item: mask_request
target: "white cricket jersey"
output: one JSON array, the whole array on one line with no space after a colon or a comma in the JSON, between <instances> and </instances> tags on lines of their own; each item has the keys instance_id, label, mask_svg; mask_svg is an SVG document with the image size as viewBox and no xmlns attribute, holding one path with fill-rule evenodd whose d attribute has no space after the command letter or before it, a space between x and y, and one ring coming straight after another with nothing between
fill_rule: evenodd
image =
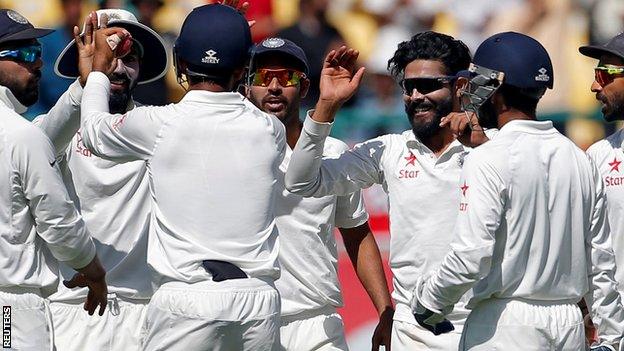
<instances>
[{"instance_id":1,"label":"white cricket jersey","mask_svg":"<svg viewBox=\"0 0 624 351\"><path fill-rule=\"evenodd\" d=\"M35 126L20 116L26 109L6 87L0 86L0 113L3 117L0 121L0 173L5 179L0 186L0 273L0 287L17 287L40 288L45 297L56 290L58 275L58 261L63 261L73 268L83 268L95 257L95 247L63 184L56 164L54 148L48 138Z\"/></svg>"},{"instance_id":2,"label":"white cricket jersey","mask_svg":"<svg viewBox=\"0 0 624 351\"><path fill-rule=\"evenodd\" d=\"M472 307L481 301L492 298L511 298L558 303L575 303L586 297L601 339L613 343L620 339L624 330L624 312L613 278L614 260L609 233L602 182L596 169L583 152L554 128L552 122L514 120L504 125L496 137L473 151L467 159L461 179L462 198L452 248L435 274L425 280L418 301L424 306L436 312L442 311L451 306L472 286L474 295L467 307Z\"/></svg>"},{"instance_id":3,"label":"white cricket jersey","mask_svg":"<svg viewBox=\"0 0 624 351\"><path fill-rule=\"evenodd\" d=\"M624 160L624 130L620 130L607 138L596 143L590 147L587 151L588 156L592 159L602 177L605 187L608 220L611 231L611 237L616 260L616 271L615 275L619 291L624 294L624 164L622 164Z\"/></svg>"},{"instance_id":4,"label":"white cricket jersey","mask_svg":"<svg viewBox=\"0 0 624 351\"><path fill-rule=\"evenodd\" d=\"M393 275L393 298L397 306L393 319L416 324L409 305L417 278L438 267L443 257L450 249L453 229L458 212L456 205L459 201L459 179L464 157L469 149L455 141L438 157L415 137L411 129L401 134L385 135L359 144L337 157L321 158L323 146L331 127L330 123L318 123L307 116L304 127L292 157L286 177L286 187L293 192L305 196L324 196L330 194L344 195L379 183L388 195L391 239L390 244L390 265ZM450 317L460 325L469 313L459 304Z\"/></svg>"},{"instance_id":5,"label":"white cricket jersey","mask_svg":"<svg viewBox=\"0 0 624 351\"><path fill-rule=\"evenodd\" d=\"M139 299L146 299L152 296L151 271L146 261L147 251L147 241L150 201L146 162L136 161L119 163L97 157L84 146L79 128L80 124L80 104L83 91L77 79L48 113L37 118L32 122L40 127L53 143L58 153L59 166L70 197L80 212L89 232L93 238L100 261L107 272L108 291L128 298ZM68 289L59 281L58 291L49 298L53 301L83 300L87 295L87 288ZM69 280L75 272L65 265L60 265L61 279ZM135 104L131 101L127 109L135 108Z\"/></svg>"},{"instance_id":6,"label":"white cricket jersey","mask_svg":"<svg viewBox=\"0 0 624 351\"><path fill-rule=\"evenodd\" d=\"M368 218L360 191L344 196L331 195L320 198L306 198L290 193L284 188L283 173L279 180L281 192L277 202L276 220L280 238L279 258L281 271L281 278L275 282L281 296L281 316L288 316L329 306L338 307L342 306L342 297L337 274L337 265L338 255L333 228L354 228L367 222ZM323 157L336 157L349 147L335 138L328 138L323 151ZM288 147L285 159L280 167L282 172L286 172L292 151Z\"/></svg>"},{"instance_id":7,"label":"white cricket jersey","mask_svg":"<svg viewBox=\"0 0 624 351\"><path fill-rule=\"evenodd\" d=\"M277 262L278 246L274 212L277 193L277 180L285 150L285 132L282 123L275 117L262 112L237 93L216 93L199 90L190 90L179 103L156 107L139 106L123 115L108 114L109 79L100 72L91 72L85 88L82 107L82 136L84 145L97 156L118 161L144 160L147 164L151 203L148 254L148 263L167 281L198 282L211 279L211 275L203 268L202 261L211 259L229 262L241 268L248 276L275 279L280 275Z\"/></svg>"}]
</instances>

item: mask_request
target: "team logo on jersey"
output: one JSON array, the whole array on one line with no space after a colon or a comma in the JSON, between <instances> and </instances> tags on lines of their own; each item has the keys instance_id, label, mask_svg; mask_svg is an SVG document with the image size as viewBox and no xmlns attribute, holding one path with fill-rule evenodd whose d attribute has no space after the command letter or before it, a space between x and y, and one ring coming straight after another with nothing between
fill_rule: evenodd
<instances>
[{"instance_id":1,"label":"team logo on jersey","mask_svg":"<svg viewBox=\"0 0 624 351\"><path fill-rule=\"evenodd\" d=\"M86 148L83 143L83 139L80 131L77 132L76 147L75 151L79 154L87 157L91 157L92 155L91 151Z\"/></svg>"},{"instance_id":2,"label":"team logo on jersey","mask_svg":"<svg viewBox=\"0 0 624 351\"><path fill-rule=\"evenodd\" d=\"M417 159L415 155L410 151L408 156L403 158L407 161L405 167L406 167L409 165L415 166L415 162Z\"/></svg>"},{"instance_id":3,"label":"team logo on jersey","mask_svg":"<svg viewBox=\"0 0 624 351\"><path fill-rule=\"evenodd\" d=\"M462 198L464 198L466 197L466 193L469 188L465 180L462 186L460 186L460 189L462 193ZM468 204L467 202L462 202L464 201L460 202L460 206L459 210L463 212L467 210Z\"/></svg>"},{"instance_id":4,"label":"team logo on jersey","mask_svg":"<svg viewBox=\"0 0 624 351\"><path fill-rule=\"evenodd\" d=\"M399 179L410 179L417 178L420 171L418 170L401 169L399 172ZM417 159L415 155L410 151L409 150L409 155L405 157L403 157L406 162L405 166L404 167L412 166L416 166L415 161L416 163Z\"/></svg>"},{"instance_id":5,"label":"team logo on jersey","mask_svg":"<svg viewBox=\"0 0 624 351\"><path fill-rule=\"evenodd\" d=\"M206 56L203 56L205 57L201 59L202 63L214 64L218 64L220 60L218 57L216 57L217 52L213 50L209 50L205 52Z\"/></svg>"},{"instance_id":6,"label":"team logo on jersey","mask_svg":"<svg viewBox=\"0 0 624 351\"><path fill-rule=\"evenodd\" d=\"M613 161L607 164L611 167L610 172L616 171L619 172L619 167L622 162L623 161L616 160L618 159L614 157Z\"/></svg>"}]
</instances>

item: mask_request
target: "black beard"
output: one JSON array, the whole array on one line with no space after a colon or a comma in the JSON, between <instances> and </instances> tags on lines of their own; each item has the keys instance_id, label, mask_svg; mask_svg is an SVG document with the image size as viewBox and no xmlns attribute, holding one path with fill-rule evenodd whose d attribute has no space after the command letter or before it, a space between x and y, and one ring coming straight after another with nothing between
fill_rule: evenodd
<instances>
[{"instance_id":1,"label":"black beard","mask_svg":"<svg viewBox=\"0 0 624 351\"><path fill-rule=\"evenodd\" d=\"M111 93L109 99L109 112L113 114L124 114L127 112L128 106L131 97L129 90L125 90L120 92Z\"/></svg>"},{"instance_id":2,"label":"black beard","mask_svg":"<svg viewBox=\"0 0 624 351\"><path fill-rule=\"evenodd\" d=\"M606 114L603 115L604 119L608 122L612 122L620 120L624 120L624 101L620 100L618 102L610 103L610 107L611 111Z\"/></svg>"},{"instance_id":3,"label":"black beard","mask_svg":"<svg viewBox=\"0 0 624 351\"><path fill-rule=\"evenodd\" d=\"M0 84L8 88L19 102L26 107L31 106L37 102L39 95L39 81L29 81L22 85L13 77L9 74L2 73L0 76ZM41 73L42 72L38 71L34 74L37 78L41 77Z\"/></svg>"},{"instance_id":4,"label":"black beard","mask_svg":"<svg viewBox=\"0 0 624 351\"><path fill-rule=\"evenodd\" d=\"M442 129L439 125L441 122L442 117L446 116L451 113L453 108L451 99L449 98L434 107L435 111L434 118L429 123L416 125L413 115L419 104L413 103L405 106L406 113L409 121L412 126L412 130L417 138L422 141L426 140L437 134Z\"/></svg>"}]
</instances>

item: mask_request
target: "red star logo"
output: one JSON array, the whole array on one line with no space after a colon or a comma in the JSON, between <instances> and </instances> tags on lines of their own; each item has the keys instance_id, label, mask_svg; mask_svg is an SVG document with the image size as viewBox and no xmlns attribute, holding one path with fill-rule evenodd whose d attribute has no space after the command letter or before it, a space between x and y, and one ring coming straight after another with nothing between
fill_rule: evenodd
<instances>
[{"instance_id":1,"label":"red star logo","mask_svg":"<svg viewBox=\"0 0 624 351\"><path fill-rule=\"evenodd\" d=\"M467 191L469 187L466 183L465 180L463 186L460 187L460 188L462 192L462 194L465 198L466 194L466 190Z\"/></svg>"},{"instance_id":2,"label":"red star logo","mask_svg":"<svg viewBox=\"0 0 624 351\"><path fill-rule=\"evenodd\" d=\"M416 157L410 150L410 152L409 156L403 158L407 161L406 166L410 165L415 166Z\"/></svg>"},{"instance_id":3,"label":"red star logo","mask_svg":"<svg viewBox=\"0 0 624 351\"><path fill-rule=\"evenodd\" d=\"M614 160L608 164L611 168L610 172L616 171L619 172L619 167L622 162L623 161L616 160L618 159L614 157Z\"/></svg>"}]
</instances>

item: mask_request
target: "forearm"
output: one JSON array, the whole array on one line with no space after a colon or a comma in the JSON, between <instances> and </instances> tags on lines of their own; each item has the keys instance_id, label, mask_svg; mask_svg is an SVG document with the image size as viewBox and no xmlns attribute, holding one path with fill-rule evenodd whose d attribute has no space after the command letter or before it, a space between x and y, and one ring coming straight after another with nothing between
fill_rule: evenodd
<instances>
[{"instance_id":1,"label":"forearm","mask_svg":"<svg viewBox=\"0 0 624 351\"><path fill-rule=\"evenodd\" d=\"M52 142L54 146L56 154L63 153L80 127L80 107L83 91L78 81L74 81L48 113L37 117L33 121L48 137Z\"/></svg>"},{"instance_id":2,"label":"forearm","mask_svg":"<svg viewBox=\"0 0 624 351\"><path fill-rule=\"evenodd\" d=\"M379 249L367 222L359 227L347 229L343 228L340 229L343 239L345 247L359 280L369 296L375 307L379 315L393 308L381 257Z\"/></svg>"}]
</instances>

